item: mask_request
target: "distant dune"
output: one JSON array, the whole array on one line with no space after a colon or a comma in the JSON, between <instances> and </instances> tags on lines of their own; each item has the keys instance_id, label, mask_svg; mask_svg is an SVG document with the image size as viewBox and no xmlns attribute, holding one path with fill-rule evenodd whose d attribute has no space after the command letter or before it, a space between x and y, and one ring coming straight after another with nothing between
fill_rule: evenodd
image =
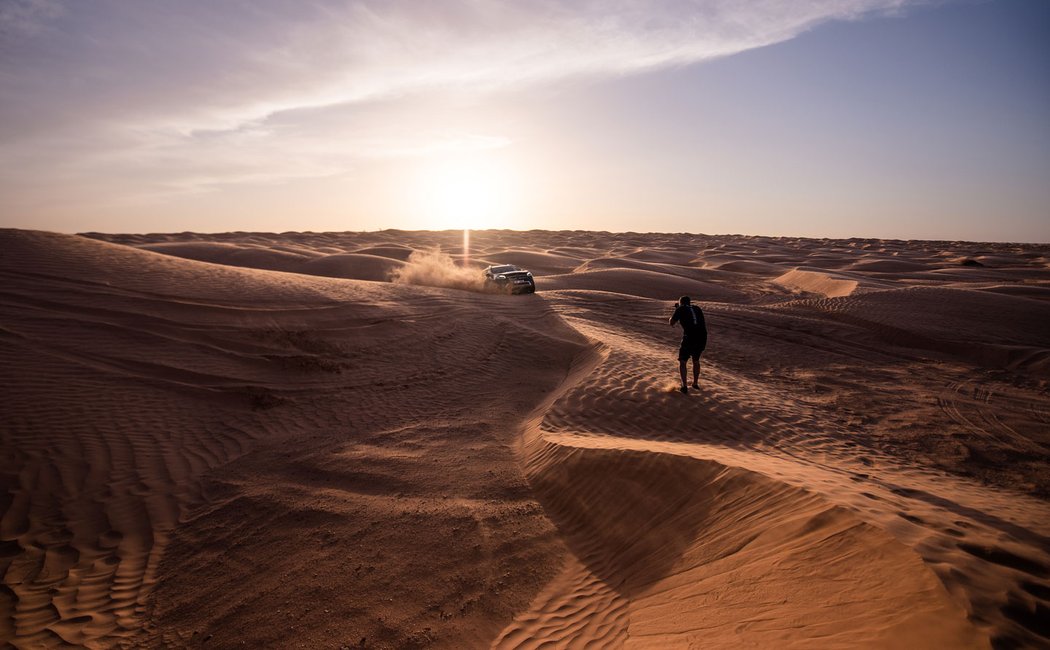
<instances>
[{"instance_id":1,"label":"distant dune","mask_svg":"<svg viewBox=\"0 0 1050 650\"><path fill-rule=\"evenodd\" d=\"M1050 646L1050 246L623 233L472 231L469 251L460 232L282 233L83 235L4 230L0 232L3 401L0 435L0 643L16 647L727 648L1005 648ZM677 392L677 331L666 323L672 303L684 293L704 309L711 334L698 391ZM518 296L486 292L479 268L511 262L534 270L538 293Z\"/></svg>"}]
</instances>

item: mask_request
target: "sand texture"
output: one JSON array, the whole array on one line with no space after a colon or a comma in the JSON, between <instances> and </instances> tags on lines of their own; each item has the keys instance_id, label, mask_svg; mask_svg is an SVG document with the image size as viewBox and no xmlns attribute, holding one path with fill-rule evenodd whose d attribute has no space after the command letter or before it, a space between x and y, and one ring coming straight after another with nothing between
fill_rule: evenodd
<instances>
[{"instance_id":1,"label":"sand texture","mask_svg":"<svg viewBox=\"0 0 1050 650\"><path fill-rule=\"evenodd\" d=\"M0 233L0 343L4 392L0 423L0 642L17 648L108 647L307 648L1039 648L1050 643L1050 246L583 232L435 232L71 235L3 229ZM703 307L711 334L698 391L677 392L677 331L666 320L681 293ZM513 296L483 290L477 269L492 263L516 263L535 272L538 293Z\"/></svg>"}]
</instances>

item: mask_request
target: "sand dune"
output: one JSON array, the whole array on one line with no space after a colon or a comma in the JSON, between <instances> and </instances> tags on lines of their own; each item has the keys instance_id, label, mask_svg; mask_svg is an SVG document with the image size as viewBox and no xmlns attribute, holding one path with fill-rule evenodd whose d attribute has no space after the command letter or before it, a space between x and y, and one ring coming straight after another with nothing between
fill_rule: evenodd
<instances>
[{"instance_id":1,"label":"sand dune","mask_svg":"<svg viewBox=\"0 0 1050 650\"><path fill-rule=\"evenodd\" d=\"M914 287L871 293L845 300L823 301L811 304L832 317L870 329L886 341L898 346L923 349L929 352L945 352L987 367L996 368L1024 369L1045 376L1047 355L1050 350L1050 330L1045 326L1050 320L1050 304L1009 295L950 288Z\"/></svg>"},{"instance_id":2,"label":"sand dune","mask_svg":"<svg viewBox=\"0 0 1050 650\"><path fill-rule=\"evenodd\" d=\"M493 264L515 264L529 269L538 275L556 274L570 271L579 264L579 258L548 252L509 249L511 250L495 250L486 252L486 261Z\"/></svg>"},{"instance_id":3,"label":"sand dune","mask_svg":"<svg viewBox=\"0 0 1050 650\"><path fill-rule=\"evenodd\" d=\"M856 271L872 273L906 273L912 271L927 271L931 269L929 263L924 262L895 259L884 259L880 260L861 261L851 264L847 267L852 271Z\"/></svg>"},{"instance_id":4,"label":"sand dune","mask_svg":"<svg viewBox=\"0 0 1050 650\"><path fill-rule=\"evenodd\" d=\"M178 257L224 265L304 274L338 278L377 281L389 281L394 271L404 264L399 257L403 251L405 260L413 250L382 247L369 249L381 254L313 251L305 254L254 246L241 246L224 242L164 242L140 246L142 249Z\"/></svg>"},{"instance_id":5,"label":"sand dune","mask_svg":"<svg viewBox=\"0 0 1050 650\"><path fill-rule=\"evenodd\" d=\"M165 242L142 246L143 249L174 256L201 261L240 267L294 272L302 268L303 264L311 259L310 255L255 246L239 246L231 243L203 242L182 243L178 242Z\"/></svg>"},{"instance_id":6,"label":"sand dune","mask_svg":"<svg viewBox=\"0 0 1050 650\"><path fill-rule=\"evenodd\" d=\"M299 267L298 272L313 275L338 278L377 281L389 281L396 270L405 264L399 260L375 255L355 253L344 253L328 255L312 259L304 263Z\"/></svg>"},{"instance_id":7,"label":"sand dune","mask_svg":"<svg viewBox=\"0 0 1050 650\"><path fill-rule=\"evenodd\" d=\"M571 273L544 278L541 285L544 290L587 289L613 292L664 300L682 295L690 294L702 300L714 302L747 302L747 294L730 287L647 270L615 268Z\"/></svg>"},{"instance_id":8,"label":"sand dune","mask_svg":"<svg viewBox=\"0 0 1050 650\"><path fill-rule=\"evenodd\" d=\"M402 261L406 261L410 255L414 252L414 249L408 246L402 246L388 245L386 246L374 246L365 248L355 251L356 253L386 257Z\"/></svg>"},{"instance_id":9,"label":"sand dune","mask_svg":"<svg viewBox=\"0 0 1050 650\"><path fill-rule=\"evenodd\" d=\"M806 293L818 294L831 298L837 298L851 295L860 285L860 280L832 273L796 268L776 278L774 282L784 287Z\"/></svg>"},{"instance_id":10,"label":"sand dune","mask_svg":"<svg viewBox=\"0 0 1050 650\"><path fill-rule=\"evenodd\" d=\"M876 528L804 490L714 462L659 452L624 449L613 446L579 447L563 437L539 451L531 479L578 562L570 564L502 635L496 646L537 647L552 641L572 646L595 645L665 647L791 647L982 647L979 635L919 557Z\"/></svg>"},{"instance_id":11,"label":"sand dune","mask_svg":"<svg viewBox=\"0 0 1050 650\"><path fill-rule=\"evenodd\" d=\"M18 647L765 647L769 648L1040 647L1050 644L1050 471L1049 251L1046 246L625 233L476 231L467 251L460 232L154 234L77 236L0 230L0 325L5 393L0 432L0 641ZM670 303L687 292L705 309L711 333L699 391L676 392L676 331L666 324ZM476 267L501 261L532 267L538 277L536 295L510 296L481 292Z\"/></svg>"}]
</instances>

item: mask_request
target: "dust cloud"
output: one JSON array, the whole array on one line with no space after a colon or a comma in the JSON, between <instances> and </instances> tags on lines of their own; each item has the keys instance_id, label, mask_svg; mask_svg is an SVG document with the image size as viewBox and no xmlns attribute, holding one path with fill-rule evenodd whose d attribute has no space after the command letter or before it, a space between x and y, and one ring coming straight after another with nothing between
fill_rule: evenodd
<instances>
[{"instance_id":1,"label":"dust cloud","mask_svg":"<svg viewBox=\"0 0 1050 650\"><path fill-rule=\"evenodd\" d=\"M412 252L405 265L395 270L391 276L391 281L397 283L453 288L477 292L486 291L483 275L477 268L458 266L450 256L437 249Z\"/></svg>"}]
</instances>

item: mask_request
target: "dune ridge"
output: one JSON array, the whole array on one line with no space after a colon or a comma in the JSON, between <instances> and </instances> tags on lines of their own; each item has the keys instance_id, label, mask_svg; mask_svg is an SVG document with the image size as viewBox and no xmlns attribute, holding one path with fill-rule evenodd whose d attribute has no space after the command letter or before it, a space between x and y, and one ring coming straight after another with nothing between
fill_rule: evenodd
<instances>
[{"instance_id":1,"label":"dune ridge","mask_svg":"<svg viewBox=\"0 0 1050 650\"><path fill-rule=\"evenodd\" d=\"M0 414L0 641L19 647L295 646L448 647L1029 647L1050 644L1050 518L1048 468L1050 248L1037 245L620 233L472 231L469 251L460 232L150 234L76 236L0 230L0 341L7 398ZM712 334L698 391L676 392L676 332L665 323L673 300L685 292L704 308ZM539 293L529 296L488 295L475 281L479 267L504 261L533 266Z\"/></svg>"},{"instance_id":2,"label":"dune ridge","mask_svg":"<svg viewBox=\"0 0 1050 650\"><path fill-rule=\"evenodd\" d=\"M655 374L654 351L627 336L604 336L604 358L552 405L535 434L540 477L553 465L568 464L573 470L555 470L558 480L539 478L538 494L553 494L551 511L563 511L565 499L580 499L564 516L566 535L593 541L629 522L631 512L664 515L659 505L678 502L672 521L690 512L705 523L692 529L657 535L660 553L669 553L669 540L694 537L698 549L711 550L711 538L741 533L742 543L730 553L744 570L762 566L748 532L748 518L731 510L738 499L757 509L755 531L780 543L777 567L795 554L813 553L830 573L793 574L790 589L835 601L834 590L822 581L844 582L857 589L842 602L865 603L866 624L883 615L888 623L850 632L851 616L830 624L827 613L810 627L804 621L806 607L765 602L763 593L784 594L767 570L701 589L708 560L700 552L695 562L663 560L676 571L646 579L646 589L662 595L664 579L676 584L674 603L648 606L674 610L677 628L645 620L631 625L629 639L647 644L637 628L648 629L656 645L686 646L702 641L720 647L752 642L760 646L881 647L987 647L988 641L964 624L964 611L984 629L1008 630L1034 644L1042 628L1022 612L1046 568L1046 505L1010 493L972 487L870 450L860 451L847 430L812 436L814 414L771 413L760 404L742 405L725 384L739 385L740 378L711 371L704 396L687 411L668 412L667 403L678 396ZM536 625L543 625L588 597L609 598L608 592L580 591L575 585L596 583L585 561L564 576L564 591L553 589L502 638L508 647L531 647ZM798 544L790 532L771 533L770 523L794 517L821 531L826 517L852 530L851 550L838 549L848 560ZM725 490L716 498L706 497L713 481L686 478L695 474L737 473L744 495ZM570 323L597 336L609 320L603 313ZM740 614L742 604L760 608L762 616L719 619L719 605L729 602L732 615ZM791 635L763 632L762 624L778 620L777 610L793 627ZM612 500L613 513L599 525L582 525L602 510L602 497ZM621 628L637 600L621 597L616 604ZM884 560L875 577L856 573L858 556L865 570ZM765 509L761 506L771 494L791 495ZM661 524L626 524L636 534ZM631 504L630 493L650 496L647 503ZM625 632L612 639L611 647L628 644ZM599 583L620 585L631 577L617 576ZM621 545L633 551L640 542L629 536ZM585 645L592 637L582 635L567 642ZM631 410L614 407L633 395ZM630 566L652 567L660 562L626 562ZM882 599L888 598L908 611L897 611ZM693 628L683 623L692 613L698 618ZM596 551L584 548L578 555L591 558ZM738 588L749 601L733 601ZM603 455L600 461L586 460L593 451ZM634 477L633 471L646 465L651 470ZM676 476L668 484L654 477ZM609 483L619 489L602 494ZM721 506L729 512L712 517ZM679 571L690 576L677 583ZM1011 584L1007 595L996 591Z\"/></svg>"}]
</instances>

